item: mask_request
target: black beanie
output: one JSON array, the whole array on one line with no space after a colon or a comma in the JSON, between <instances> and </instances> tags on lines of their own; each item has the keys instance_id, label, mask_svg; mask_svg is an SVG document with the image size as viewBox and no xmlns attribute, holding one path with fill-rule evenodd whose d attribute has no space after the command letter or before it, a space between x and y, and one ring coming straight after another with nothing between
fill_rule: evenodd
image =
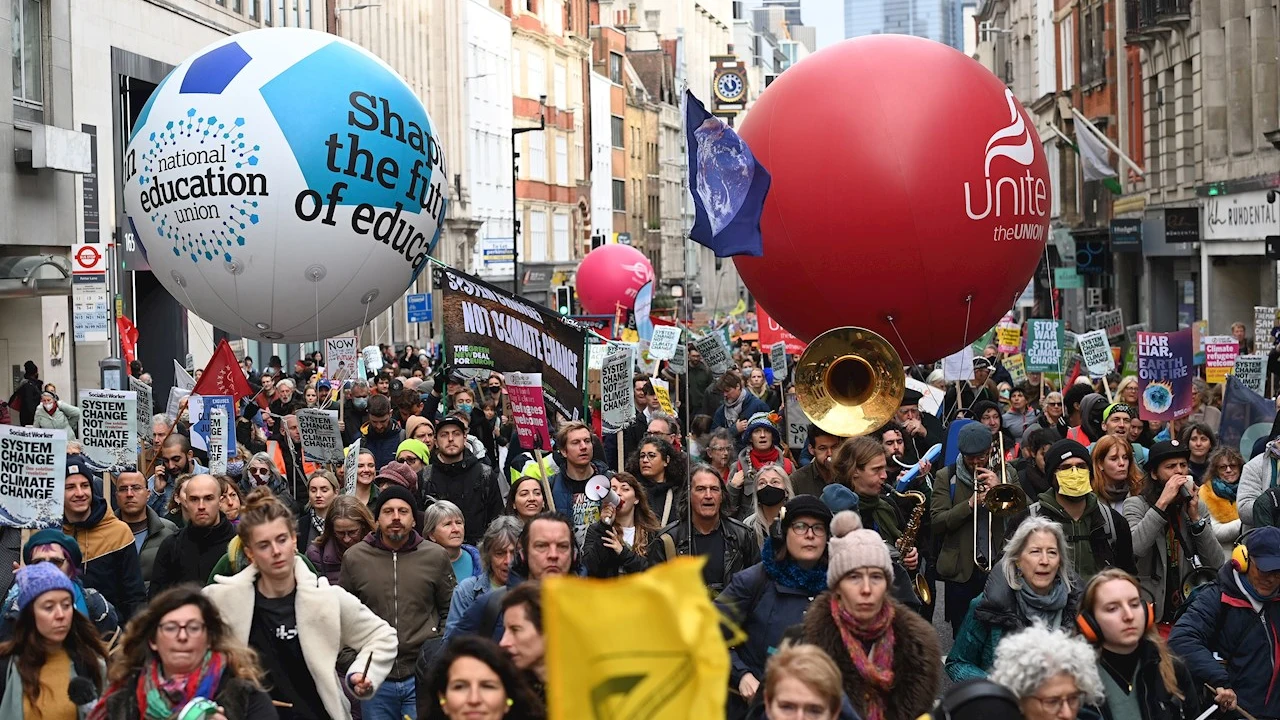
<instances>
[{"instance_id":1,"label":"black beanie","mask_svg":"<svg viewBox=\"0 0 1280 720\"><path fill-rule=\"evenodd\" d=\"M1053 479L1057 469L1064 460L1073 457L1080 458L1085 462L1085 466L1092 472L1091 458L1088 450L1079 442L1069 439L1063 439L1053 444L1045 452L1045 474L1055 488L1057 483Z\"/></svg>"},{"instance_id":2,"label":"black beanie","mask_svg":"<svg viewBox=\"0 0 1280 720\"><path fill-rule=\"evenodd\" d=\"M416 515L418 509L416 500L411 492L402 486L394 483L389 483L380 491L374 507L375 522L384 504L389 500L396 499L404 501Z\"/></svg>"}]
</instances>

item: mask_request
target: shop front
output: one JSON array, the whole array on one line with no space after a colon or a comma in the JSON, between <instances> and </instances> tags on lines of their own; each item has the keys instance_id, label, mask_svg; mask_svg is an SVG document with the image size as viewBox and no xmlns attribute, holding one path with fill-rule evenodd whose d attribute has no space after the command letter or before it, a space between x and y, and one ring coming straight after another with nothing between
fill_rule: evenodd
<instances>
[{"instance_id":1,"label":"shop front","mask_svg":"<svg viewBox=\"0 0 1280 720\"><path fill-rule=\"evenodd\" d=\"M1141 245L1144 263L1144 271L1139 291L1140 305L1147 313L1140 320L1147 323L1152 331L1165 332L1188 326L1201 317L1200 288L1202 272L1199 254L1200 238L1200 210L1199 206L1181 207L1148 207L1142 216Z\"/></svg>"},{"instance_id":2,"label":"shop front","mask_svg":"<svg viewBox=\"0 0 1280 720\"><path fill-rule=\"evenodd\" d=\"M1259 189L1227 193L1214 188L1215 194L1202 198L1202 240L1201 247L1202 301L1210 331L1214 333L1227 333L1233 322L1240 321L1249 325L1254 306L1276 304L1276 263L1265 258L1265 237L1280 234L1280 205L1270 199L1275 195L1268 189Z\"/></svg>"}]
</instances>

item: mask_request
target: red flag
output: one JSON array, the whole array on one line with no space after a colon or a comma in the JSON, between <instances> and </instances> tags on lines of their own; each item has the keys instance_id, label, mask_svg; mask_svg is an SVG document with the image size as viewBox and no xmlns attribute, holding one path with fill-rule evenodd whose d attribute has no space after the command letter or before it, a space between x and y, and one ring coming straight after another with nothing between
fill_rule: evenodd
<instances>
[{"instance_id":1,"label":"red flag","mask_svg":"<svg viewBox=\"0 0 1280 720\"><path fill-rule=\"evenodd\" d=\"M139 337L139 332L132 320L124 315L117 318L117 325L121 341L122 351L126 365L132 364L136 357L137 344Z\"/></svg>"},{"instance_id":2,"label":"red flag","mask_svg":"<svg viewBox=\"0 0 1280 720\"><path fill-rule=\"evenodd\" d=\"M231 396L238 399L252 395L252 391L244 374L228 342L225 338L220 341L192 394Z\"/></svg>"},{"instance_id":3,"label":"red flag","mask_svg":"<svg viewBox=\"0 0 1280 720\"><path fill-rule=\"evenodd\" d=\"M651 322L655 325L676 326L677 324L675 320L651 314L650 317Z\"/></svg>"}]
</instances>

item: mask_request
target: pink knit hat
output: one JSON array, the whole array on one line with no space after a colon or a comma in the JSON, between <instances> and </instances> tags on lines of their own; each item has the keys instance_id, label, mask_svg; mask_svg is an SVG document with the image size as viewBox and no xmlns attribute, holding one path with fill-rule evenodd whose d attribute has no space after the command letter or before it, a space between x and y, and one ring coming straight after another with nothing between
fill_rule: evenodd
<instances>
[{"instance_id":1,"label":"pink knit hat","mask_svg":"<svg viewBox=\"0 0 1280 720\"><path fill-rule=\"evenodd\" d=\"M831 523L832 536L828 546L828 588L835 588L844 577L858 568L869 567L882 568L891 580L894 573L891 557L887 546L877 531L863 529L859 514L846 510L836 514Z\"/></svg>"}]
</instances>

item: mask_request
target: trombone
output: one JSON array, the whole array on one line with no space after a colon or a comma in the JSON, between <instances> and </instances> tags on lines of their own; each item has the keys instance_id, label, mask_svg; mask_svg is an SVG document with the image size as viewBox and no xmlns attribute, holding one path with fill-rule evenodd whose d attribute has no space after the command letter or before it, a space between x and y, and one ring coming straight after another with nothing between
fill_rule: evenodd
<instances>
[{"instance_id":1,"label":"trombone","mask_svg":"<svg viewBox=\"0 0 1280 720\"><path fill-rule=\"evenodd\" d=\"M998 445L993 447L986 466L996 471L999 481L989 489L978 480L975 472L975 494L986 489L986 496L981 506L975 506L973 517L973 557L975 565L984 572L990 572L994 552L991 520L996 519L1002 520L1020 512L1027 507L1027 499L1025 493L1015 484L1008 482L1006 474L1004 437L1002 431L998 435ZM979 512L986 512L988 516L985 543L981 541L979 530ZM985 554L981 550L985 544Z\"/></svg>"}]
</instances>

